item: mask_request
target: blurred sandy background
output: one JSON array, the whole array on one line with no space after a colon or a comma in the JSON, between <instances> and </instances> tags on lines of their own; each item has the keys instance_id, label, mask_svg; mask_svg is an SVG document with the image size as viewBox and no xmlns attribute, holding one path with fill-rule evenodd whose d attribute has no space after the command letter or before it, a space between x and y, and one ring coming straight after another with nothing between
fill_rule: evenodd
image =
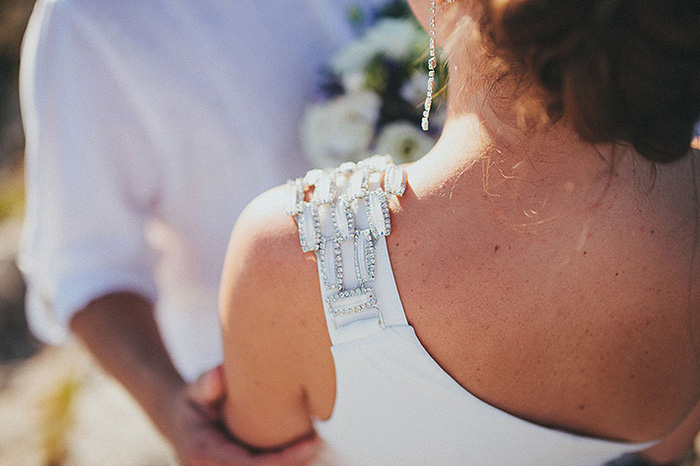
<instances>
[{"instance_id":1,"label":"blurred sandy background","mask_svg":"<svg viewBox=\"0 0 700 466\"><path fill-rule=\"evenodd\" d=\"M26 326L23 301L24 285L15 263L24 206L22 167L23 137L20 119L17 86L20 43L34 0L0 0L0 465L161 465L174 464L170 450L124 391L97 368L86 352L75 342L61 348L45 347L31 337ZM700 466L700 461L690 457L683 464Z\"/></svg>"}]
</instances>

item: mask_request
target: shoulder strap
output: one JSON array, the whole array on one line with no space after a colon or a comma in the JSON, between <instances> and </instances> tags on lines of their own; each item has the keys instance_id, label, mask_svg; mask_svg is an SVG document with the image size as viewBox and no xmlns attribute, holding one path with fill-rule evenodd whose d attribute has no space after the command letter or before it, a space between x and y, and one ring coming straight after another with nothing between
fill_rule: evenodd
<instances>
[{"instance_id":1,"label":"shoulder strap","mask_svg":"<svg viewBox=\"0 0 700 466\"><path fill-rule=\"evenodd\" d=\"M328 329L333 345L358 339L392 325L407 325L406 319L398 295L389 259L385 237L390 234L391 226L387 196L401 196L405 189L406 175L403 169L394 165L389 156L376 156L356 164L347 162L336 169L312 170L303 178L288 182L288 199L287 212L296 218L302 250L306 252L314 251L317 257L320 284ZM305 201L306 195L312 193L311 201Z\"/></svg>"}]
</instances>

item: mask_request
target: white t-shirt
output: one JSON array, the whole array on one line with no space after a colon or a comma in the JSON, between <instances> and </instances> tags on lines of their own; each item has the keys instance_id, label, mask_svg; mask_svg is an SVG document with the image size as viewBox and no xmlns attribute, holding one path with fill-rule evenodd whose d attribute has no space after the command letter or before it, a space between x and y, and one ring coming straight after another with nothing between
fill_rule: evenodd
<instances>
[{"instance_id":1,"label":"white t-shirt","mask_svg":"<svg viewBox=\"0 0 700 466\"><path fill-rule=\"evenodd\" d=\"M299 153L299 123L305 104L317 81L319 68L328 60L332 52L352 36L346 16L349 5L377 5L384 0L129 0L118 2L95 0L38 0L22 46L21 97L26 136L27 211L19 262L28 283L27 308L29 324L37 336L52 343L63 341L71 315L105 293L128 290L142 294L156 302L159 325L174 362L185 378L190 379L222 360L216 296L228 238L238 213L258 192L303 173L309 167Z\"/></svg>"}]
</instances>

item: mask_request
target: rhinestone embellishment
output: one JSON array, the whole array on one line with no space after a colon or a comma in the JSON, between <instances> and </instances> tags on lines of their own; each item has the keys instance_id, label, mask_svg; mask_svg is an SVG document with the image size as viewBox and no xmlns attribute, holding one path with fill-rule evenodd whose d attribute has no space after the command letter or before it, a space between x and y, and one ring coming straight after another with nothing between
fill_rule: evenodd
<instances>
[{"instance_id":1,"label":"rhinestone embellishment","mask_svg":"<svg viewBox=\"0 0 700 466\"><path fill-rule=\"evenodd\" d=\"M386 193L398 196L402 196L405 190L406 184L406 174L405 170L392 164L386 168L384 176L384 188Z\"/></svg>"},{"instance_id":2,"label":"rhinestone embellishment","mask_svg":"<svg viewBox=\"0 0 700 466\"><path fill-rule=\"evenodd\" d=\"M340 244L336 241L326 239L321 242L317 255L320 266L321 273L321 277L325 286L332 290L340 290L342 287L342 258L340 250ZM341 261L339 269L338 257Z\"/></svg>"},{"instance_id":3,"label":"rhinestone embellishment","mask_svg":"<svg viewBox=\"0 0 700 466\"><path fill-rule=\"evenodd\" d=\"M355 234L354 217L349 207L349 202L345 196L341 196L333 208L333 224L337 235L340 239L349 240L353 238Z\"/></svg>"},{"instance_id":4,"label":"rhinestone embellishment","mask_svg":"<svg viewBox=\"0 0 700 466\"><path fill-rule=\"evenodd\" d=\"M314 251L319 248L321 237L321 231L317 205L310 203L306 203L305 207L302 210L296 217L298 225L301 246L303 251L306 252Z\"/></svg>"},{"instance_id":5,"label":"rhinestone embellishment","mask_svg":"<svg viewBox=\"0 0 700 466\"><path fill-rule=\"evenodd\" d=\"M364 230L358 233L355 245L355 260L354 262L357 281L364 286L368 286L374 281L375 275L375 240L370 230Z\"/></svg>"},{"instance_id":6,"label":"rhinestone embellishment","mask_svg":"<svg viewBox=\"0 0 700 466\"><path fill-rule=\"evenodd\" d=\"M288 215L293 216L297 215L302 211L303 207L304 192L302 182L298 179L296 180L289 180L286 185L285 202L285 211Z\"/></svg>"},{"instance_id":7,"label":"rhinestone embellishment","mask_svg":"<svg viewBox=\"0 0 700 466\"><path fill-rule=\"evenodd\" d=\"M329 297L328 302L330 310L330 314L334 316L345 315L361 312L368 309L376 307L376 300L373 289L363 287L359 287L352 290L346 290Z\"/></svg>"},{"instance_id":8,"label":"rhinestone embellishment","mask_svg":"<svg viewBox=\"0 0 700 466\"><path fill-rule=\"evenodd\" d=\"M387 200L384 191L378 189L369 193L366 199L366 205L370 227L375 236L389 236L391 227L390 222L390 218Z\"/></svg>"},{"instance_id":9,"label":"rhinestone embellishment","mask_svg":"<svg viewBox=\"0 0 700 466\"><path fill-rule=\"evenodd\" d=\"M314 251L317 257L322 284L327 291L326 302L329 313L333 318L373 310L377 312L380 324L383 324L374 289L376 265L376 246L378 238L389 235L391 230L388 196L402 196L406 187L406 174L404 169L393 164L390 156L375 156L357 163L347 162L336 169L312 170L304 177L287 183L285 211L296 218L301 246L304 252ZM304 202L305 191L314 188L311 202ZM345 266L351 265L351 270L344 270L343 251L351 256L346 257ZM363 224L358 221L367 217Z\"/></svg>"},{"instance_id":10,"label":"rhinestone embellishment","mask_svg":"<svg viewBox=\"0 0 700 466\"><path fill-rule=\"evenodd\" d=\"M317 180L314 186L315 186L313 202L317 204L332 203L334 199L336 187L334 179L328 174L322 174Z\"/></svg>"},{"instance_id":11,"label":"rhinestone embellishment","mask_svg":"<svg viewBox=\"0 0 700 466\"><path fill-rule=\"evenodd\" d=\"M361 199L366 196L369 182L369 173L361 167L351 174L348 184L348 191L347 195L349 200Z\"/></svg>"}]
</instances>

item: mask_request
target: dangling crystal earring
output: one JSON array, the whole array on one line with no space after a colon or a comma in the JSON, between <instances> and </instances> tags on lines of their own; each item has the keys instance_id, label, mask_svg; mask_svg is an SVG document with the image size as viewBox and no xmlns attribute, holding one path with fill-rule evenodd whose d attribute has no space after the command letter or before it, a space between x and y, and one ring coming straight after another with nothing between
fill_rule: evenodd
<instances>
[{"instance_id":1,"label":"dangling crystal earring","mask_svg":"<svg viewBox=\"0 0 700 466\"><path fill-rule=\"evenodd\" d=\"M430 0L429 33L428 81L427 90L421 124L423 131L428 131L429 127L429 115L432 104L433 93L435 81L435 72L437 64L436 55L436 17L437 7L436 0ZM457 0L443 0L440 5L451 3Z\"/></svg>"}]
</instances>

